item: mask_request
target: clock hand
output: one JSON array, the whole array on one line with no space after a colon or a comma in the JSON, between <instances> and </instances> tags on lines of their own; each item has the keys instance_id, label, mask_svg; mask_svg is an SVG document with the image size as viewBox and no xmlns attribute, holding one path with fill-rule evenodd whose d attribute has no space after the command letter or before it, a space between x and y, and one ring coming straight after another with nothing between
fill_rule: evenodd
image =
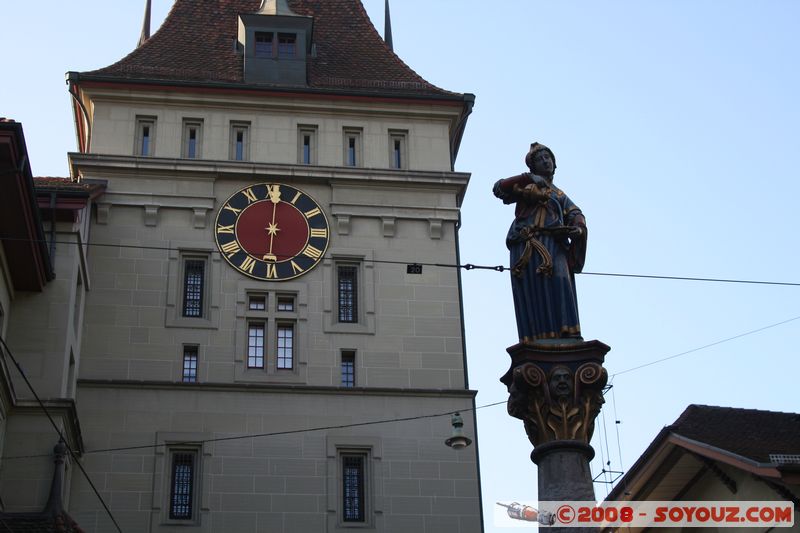
<instances>
[{"instance_id":1,"label":"clock hand","mask_svg":"<svg viewBox=\"0 0 800 533\"><path fill-rule=\"evenodd\" d=\"M273 204L272 221L266 229L270 237L270 241L269 250L267 254L263 256L263 260L267 260L275 262L277 261L277 257L272 253L275 235L280 231L275 222L277 206L280 201L280 192L274 193L270 189L270 199Z\"/></svg>"}]
</instances>

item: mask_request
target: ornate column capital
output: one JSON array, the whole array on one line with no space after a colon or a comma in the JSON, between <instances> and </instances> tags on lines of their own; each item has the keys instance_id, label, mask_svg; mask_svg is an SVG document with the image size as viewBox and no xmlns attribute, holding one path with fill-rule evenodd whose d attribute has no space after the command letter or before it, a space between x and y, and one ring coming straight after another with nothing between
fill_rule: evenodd
<instances>
[{"instance_id":1,"label":"ornate column capital","mask_svg":"<svg viewBox=\"0 0 800 533\"><path fill-rule=\"evenodd\" d=\"M604 402L603 390L608 380L607 372L602 366L605 354L611 348L597 341L564 343L527 343L515 345L508 349L512 359L511 367L501 380L509 390L508 411L510 415L522 420L530 442L536 447L555 442L589 445L594 429L594 422ZM545 449L556 449L557 446L547 445Z\"/></svg>"}]
</instances>

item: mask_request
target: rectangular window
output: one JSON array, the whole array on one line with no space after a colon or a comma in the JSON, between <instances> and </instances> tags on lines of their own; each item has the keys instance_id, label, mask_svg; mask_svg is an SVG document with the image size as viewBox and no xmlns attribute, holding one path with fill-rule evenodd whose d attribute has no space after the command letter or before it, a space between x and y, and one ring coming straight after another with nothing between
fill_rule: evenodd
<instances>
[{"instance_id":1,"label":"rectangular window","mask_svg":"<svg viewBox=\"0 0 800 533\"><path fill-rule=\"evenodd\" d=\"M186 119L183 123L182 156L185 158L192 159L201 158L202 120L190 119L192 120Z\"/></svg>"},{"instance_id":2,"label":"rectangular window","mask_svg":"<svg viewBox=\"0 0 800 533\"><path fill-rule=\"evenodd\" d=\"M155 137L156 117L136 117L136 133L134 154L141 156L153 156L155 152Z\"/></svg>"},{"instance_id":3,"label":"rectangular window","mask_svg":"<svg viewBox=\"0 0 800 533\"><path fill-rule=\"evenodd\" d=\"M266 310L266 296L260 295L251 295L249 298L249 310L262 311Z\"/></svg>"},{"instance_id":4,"label":"rectangular window","mask_svg":"<svg viewBox=\"0 0 800 533\"><path fill-rule=\"evenodd\" d=\"M342 520L345 522L365 522L366 515L365 510L365 456L362 454L353 454L347 453L341 455L342 467L342 501Z\"/></svg>"},{"instance_id":5,"label":"rectangular window","mask_svg":"<svg viewBox=\"0 0 800 533\"><path fill-rule=\"evenodd\" d=\"M342 351L341 356L341 387L355 387L355 351Z\"/></svg>"},{"instance_id":6,"label":"rectangular window","mask_svg":"<svg viewBox=\"0 0 800 533\"><path fill-rule=\"evenodd\" d=\"M351 129L344 129L344 166L356 167L361 166L361 130Z\"/></svg>"},{"instance_id":7,"label":"rectangular window","mask_svg":"<svg viewBox=\"0 0 800 533\"><path fill-rule=\"evenodd\" d=\"M187 259L184 264L183 317L199 318L203 316L204 278L205 280L205 261L200 259Z\"/></svg>"},{"instance_id":8,"label":"rectangular window","mask_svg":"<svg viewBox=\"0 0 800 533\"><path fill-rule=\"evenodd\" d=\"M265 329L265 323L250 323L248 326L248 368L264 368L264 351Z\"/></svg>"},{"instance_id":9,"label":"rectangular window","mask_svg":"<svg viewBox=\"0 0 800 533\"><path fill-rule=\"evenodd\" d=\"M394 131L390 131L389 135L390 167L396 169L403 169L407 168L407 134L404 132Z\"/></svg>"},{"instance_id":10,"label":"rectangular window","mask_svg":"<svg viewBox=\"0 0 800 533\"><path fill-rule=\"evenodd\" d=\"M294 312L294 298L290 296L279 296L277 302L277 311L288 312Z\"/></svg>"},{"instance_id":11,"label":"rectangular window","mask_svg":"<svg viewBox=\"0 0 800 533\"><path fill-rule=\"evenodd\" d=\"M196 461L196 452L185 450L177 450L172 452L171 459L171 475L169 519L174 520L191 520L193 516Z\"/></svg>"},{"instance_id":12,"label":"rectangular window","mask_svg":"<svg viewBox=\"0 0 800 533\"><path fill-rule=\"evenodd\" d=\"M230 141L230 152L229 156L231 160L244 161L249 159L249 124L241 123L231 122Z\"/></svg>"},{"instance_id":13,"label":"rectangular window","mask_svg":"<svg viewBox=\"0 0 800 533\"><path fill-rule=\"evenodd\" d=\"M278 35L278 55L279 59L290 59L296 56L296 34L280 33Z\"/></svg>"},{"instance_id":14,"label":"rectangular window","mask_svg":"<svg viewBox=\"0 0 800 533\"><path fill-rule=\"evenodd\" d=\"M317 164L316 153L317 126L298 126L298 163L309 165Z\"/></svg>"},{"instance_id":15,"label":"rectangular window","mask_svg":"<svg viewBox=\"0 0 800 533\"><path fill-rule=\"evenodd\" d=\"M293 353L294 331L293 325L287 324L279 325L277 327L277 369L293 369Z\"/></svg>"},{"instance_id":16,"label":"rectangular window","mask_svg":"<svg viewBox=\"0 0 800 533\"><path fill-rule=\"evenodd\" d=\"M183 359L182 382L197 382L198 354L198 346L184 346Z\"/></svg>"},{"instance_id":17,"label":"rectangular window","mask_svg":"<svg viewBox=\"0 0 800 533\"><path fill-rule=\"evenodd\" d=\"M262 58L273 58L273 32L255 32L255 57Z\"/></svg>"},{"instance_id":18,"label":"rectangular window","mask_svg":"<svg viewBox=\"0 0 800 533\"><path fill-rule=\"evenodd\" d=\"M357 281L357 277L358 267L354 265L339 265L337 269L338 303L338 321L346 323L354 323L358 322L358 311L357 300L358 296Z\"/></svg>"}]
</instances>

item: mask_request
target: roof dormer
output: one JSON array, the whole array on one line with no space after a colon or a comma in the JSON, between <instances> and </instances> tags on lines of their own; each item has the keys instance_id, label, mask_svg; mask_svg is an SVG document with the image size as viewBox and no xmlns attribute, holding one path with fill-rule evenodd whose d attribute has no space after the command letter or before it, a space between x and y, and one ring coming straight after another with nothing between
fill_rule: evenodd
<instances>
[{"instance_id":1,"label":"roof dormer","mask_svg":"<svg viewBox=\"0 0 800 533\"><path fill-rule=\"evenodd\" d=\"M307 59L312 49L312 40L313 18L296 14L288 6L286 0L263 0L258 12L251 14L239 14L238 42L244 57L244 77L246 83L263 83L301 86L307 84Z\"/></svg>"}]
</instances>

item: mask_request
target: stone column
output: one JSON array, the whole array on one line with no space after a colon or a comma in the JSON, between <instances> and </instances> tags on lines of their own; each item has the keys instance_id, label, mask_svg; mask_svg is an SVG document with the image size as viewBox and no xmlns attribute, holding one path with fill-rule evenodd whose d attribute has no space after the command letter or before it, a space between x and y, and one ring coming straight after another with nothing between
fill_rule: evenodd
<instances>
[{"instance_id":1,"label":"stone column","mask_svg":"<svg viewBox=\"0 0 800 533\"><path fill-rule=\"evenodd\" d=\"M511 367L501 379L509 391L508 410L510 415L522 420L528 437L534 448L530 458L538 467L538 492L540 501L594 501L595 497L589 464L595 453L589 444L594 430L594 423L604 401L602 392L607 382L607 371L601 366L610 347L598 341L573 341L564 339L556 341L544 341L517 344L507 349L511 357ZM551 531L597 531L592 528L552 528Z\"/></svg>"}]
</instances>

